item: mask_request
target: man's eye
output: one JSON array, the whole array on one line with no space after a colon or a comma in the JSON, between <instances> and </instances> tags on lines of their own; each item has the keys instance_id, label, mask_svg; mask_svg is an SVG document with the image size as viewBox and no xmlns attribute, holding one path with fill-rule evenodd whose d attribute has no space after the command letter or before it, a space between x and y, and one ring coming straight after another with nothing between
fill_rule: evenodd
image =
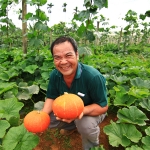
<instances>
[{"instance_id":1,"label":"man's eye","mask_svg":"<svg viewBox=\"0 0 150 150\"><path fill-rule=\"evenodd\" d=\"M60 60L62 58L60 57L54 57L55 60Z\"/></svg>"},{"instance_id":2,"label":"man's eye","mask_svg":"<svg viewBox=\"0 0 150 150\"><path fill-rule=\"evenodd\" d=\"M73 56L71 53L70 55L66 55L67 58L72 58Z\"/></svg>"}]
</instances>

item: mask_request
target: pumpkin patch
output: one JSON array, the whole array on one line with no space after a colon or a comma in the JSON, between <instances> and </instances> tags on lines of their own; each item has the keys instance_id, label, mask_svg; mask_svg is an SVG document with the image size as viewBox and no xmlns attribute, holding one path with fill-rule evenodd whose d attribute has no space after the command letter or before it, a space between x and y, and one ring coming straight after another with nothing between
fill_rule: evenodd
<instances>
[{"instance_id":1,"label":"pumpkin patch","mask_svg":"<svg viewBox=\"0 0 150 150\"><path fill-rule=\"evenodd\" d=\"M40 111L39 111L34 110L30 112L25 116L24 121L24 125L26 129L30 132L36 133L45 131L48 127L50 124L50 118L48 114L44 112Z\"/></svg>"},{"instance_id":2,"label":"pumpkin patch","mask_svg":"<svg viewBox=\"0 0 150 150\"><path fill-rule=\"evenodd\" d=\"M83 111L84 108L84 104L81 98L78 96L74 94L67 93L67 94L62 95L56 98L53 103L52 108L55 115L60 118L65 119L74 119L78 117Z\"/></svg>"}]
</instances>

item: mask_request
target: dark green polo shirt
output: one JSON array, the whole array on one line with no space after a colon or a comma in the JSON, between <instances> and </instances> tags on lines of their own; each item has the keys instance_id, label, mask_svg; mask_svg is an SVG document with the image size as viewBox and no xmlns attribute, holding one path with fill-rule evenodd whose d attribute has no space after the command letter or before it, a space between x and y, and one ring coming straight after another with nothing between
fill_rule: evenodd
<instances>
[{"instance_id":1,"label":"dark green polo shirt","mask_svg":"<svg viewBox=\"0 0 150 150\"><path fill-rule=\"evenodd\" d=\"M56 98L59 96L64 94L64 92L72 93L78 95L83 101L85 106L91 104L95 103L98 104L103 107L107 105L107 96L105 83L106 81L105 79L99 71L92 67L81 63L78 63L78 66L76 74L74 79L70 88L68 88L64 80L62 75L59 71L55 69L51 72L47 92L47 98L55 99Z\"/></svg>"}]
</instances>

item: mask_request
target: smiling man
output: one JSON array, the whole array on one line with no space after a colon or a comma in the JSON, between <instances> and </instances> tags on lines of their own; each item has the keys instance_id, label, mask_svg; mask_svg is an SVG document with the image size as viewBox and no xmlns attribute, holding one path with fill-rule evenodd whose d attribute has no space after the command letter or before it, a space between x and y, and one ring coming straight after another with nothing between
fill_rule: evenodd
<instances>
[{"instance_id":1,"label":"smiling man","mask_svg":"<svg viewBox=\"0 0 150 150\"><path fill-rule=\"evenodd\" d=\"M51 48L51 52L54 60L54 64L56 68L51 73L48 86L47 93L47 98L44 105L43 111L50 114L51 119L50 128L59 128L61 133L66 135L72 133L76 128L81 135L82 139L83 150L88 150L93 147L99 146L99 138L100 130L99 125L105 117L108 109L107 100L107 96L105 83L106 83L105 79L101 73L93 67L83 64L78 61L79 56L75 40L70 37L63 36L58 38L52 43ZM61 118L59 118L53 113L52 108L53 101L59 96L64 94L64 92L72 93L78 95L83 100L84 104L84 108L83 112L79 116L79 117L74 120L68 120Z\"/></svg>"}]
</instances>

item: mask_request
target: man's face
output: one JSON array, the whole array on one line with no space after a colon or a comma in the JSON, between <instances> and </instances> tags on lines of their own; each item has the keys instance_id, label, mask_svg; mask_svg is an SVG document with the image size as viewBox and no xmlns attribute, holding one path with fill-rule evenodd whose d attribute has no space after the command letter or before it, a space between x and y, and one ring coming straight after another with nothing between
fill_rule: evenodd
<instances>
[{"instance_id":1,"label":"man's face","mask_svg":"<svg viewBox=\"0 0 150 150\"><path fill-rule=\"evenodd\" d=\"M60 71L63 75L65 79L65 77L70 77L74 78L74 76L75 76L78 63L78 55L77 51L76 54L70 42L66 41L67 42L61 43L59 44L54 46L53 51L54 62L56 69Z\"/></svg>"}]
</instances>

